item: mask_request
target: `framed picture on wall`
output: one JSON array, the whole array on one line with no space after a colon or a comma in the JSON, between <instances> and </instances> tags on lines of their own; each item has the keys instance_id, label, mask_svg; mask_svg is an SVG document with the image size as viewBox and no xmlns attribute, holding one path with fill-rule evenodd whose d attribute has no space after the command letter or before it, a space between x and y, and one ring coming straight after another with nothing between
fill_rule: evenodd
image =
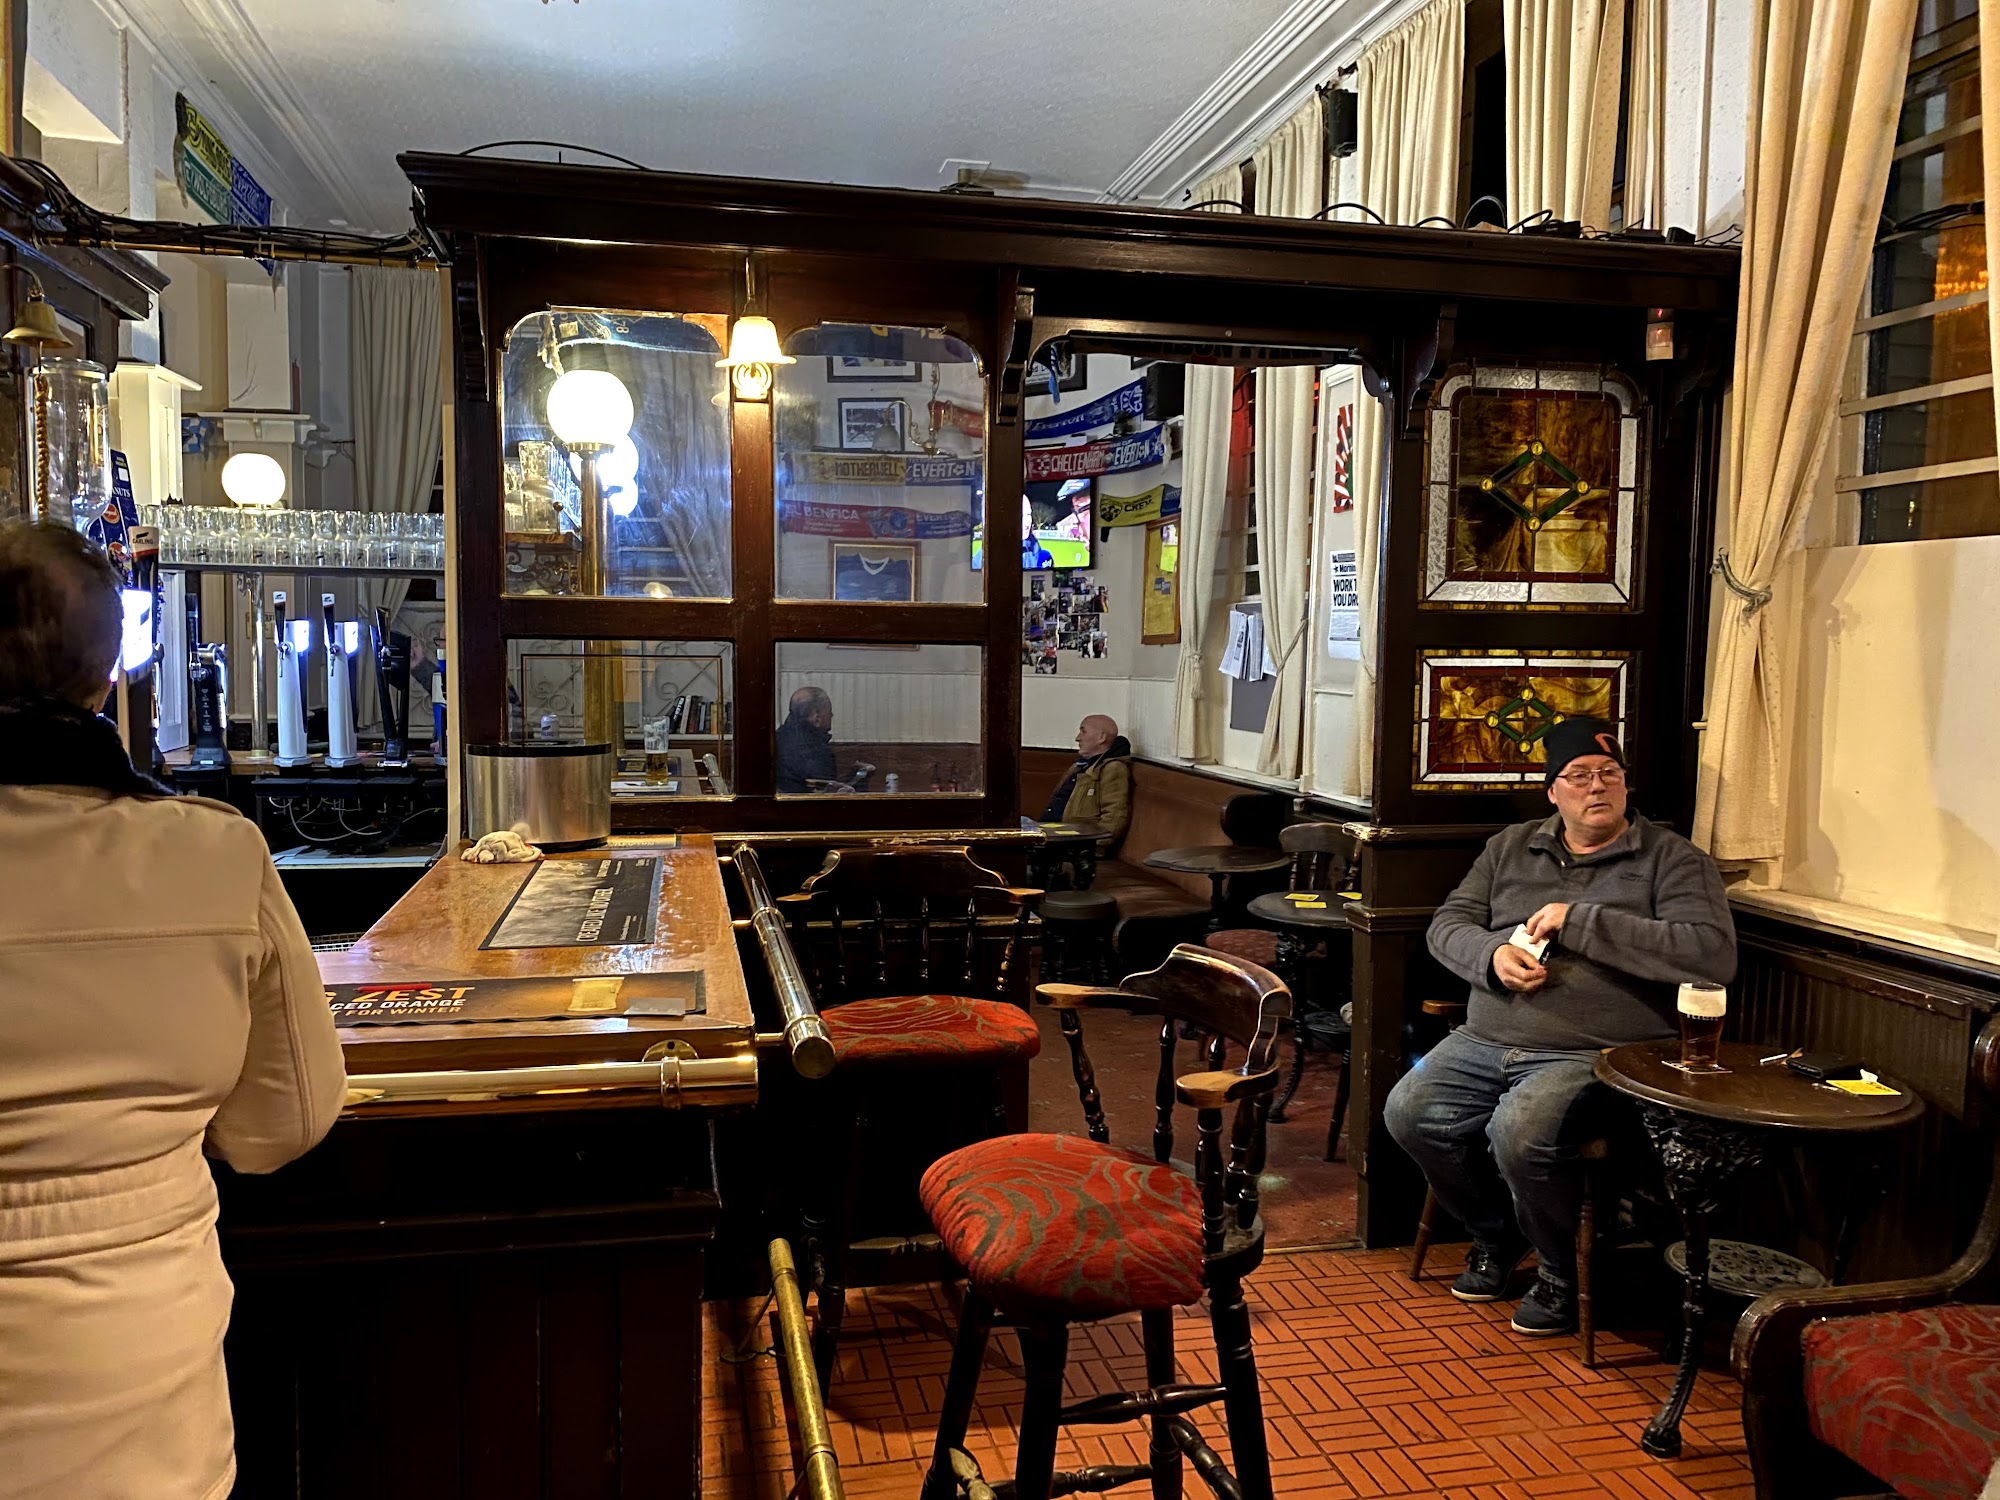
<instances>
[{"instance_id":1,"label":"framed picture on wall","mask_svg":"<svg viewBox=\"0 0 2000 1500\"><path fill-rule=\"evenodd\" d=\"M904 451L906 443L908 407L900 398L841 398L838 402L840 445L843 450Z\"/></svg>"},{"instance_id":2,"label":"framed picture on wall","mask_svg":"<svg viewBox=\"0 0 2000 1500\"><path fill-rule=\"evenodd\" d=\"M1141 608L1141 643L1145 645L1177 644L1181 640L1177 582L1178 538L1178 520L1160 520L1146 525Z\"/></svg>"},{"instance_id":3,"label":"framed picture on wall","mask_svg":"<svg viewBox=\"0 0 2000 1500\"><path fill-rule=\"evenodd\" d=\"M916 602L917 547L910 545L835 541L831 545L832 599L840 602L901 603Z\"/></svg>"},{"instance_id":4,"label":"framed picture on wall","mask_svg":"<svg viewBox=\"0 0 2000 1500\"><path fill-rule=\"evenodd\" d=\"M827 378L829 382L915 383L922 379L921 363L914 361L883 360L850 356L830 355L827 359Z\"/></svg>"}]
</instances>

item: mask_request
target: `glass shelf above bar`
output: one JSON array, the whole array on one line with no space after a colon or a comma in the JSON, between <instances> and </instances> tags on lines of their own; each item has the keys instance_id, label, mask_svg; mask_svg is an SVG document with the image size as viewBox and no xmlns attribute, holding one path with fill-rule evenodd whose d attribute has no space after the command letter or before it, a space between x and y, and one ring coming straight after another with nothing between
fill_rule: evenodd
<instances>
[{"instance_id":1,"label":"glass shelf above bar","mask_svg":"<svg viewBox=\"0 0 2000 1500\"><path fill-rule=\"evenodd\" d=\"M423 569L380 567L350 567L299 563L243 563L209 560L160 562L162 572L204 572L346 578L394 577L398 578L443 580L443 569Z\"/></svg>"}]
</instances>

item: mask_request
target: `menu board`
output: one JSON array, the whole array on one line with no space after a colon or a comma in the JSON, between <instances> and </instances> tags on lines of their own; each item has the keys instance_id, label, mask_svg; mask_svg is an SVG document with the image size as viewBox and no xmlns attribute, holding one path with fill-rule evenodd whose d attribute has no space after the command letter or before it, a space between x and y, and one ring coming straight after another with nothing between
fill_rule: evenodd
<instances>
[{"instance_id":1,"label":"menu board","mask_svg":"<svg viewBox=\"0 0 2000 1500\"><path fill-rule=\"evenodd\" d=\"M644 944L654 941L658 909L662 862L658 855L545 860L537 865L481 945L483 950L547 947L585 947Z\"/></svg>"},{"instance_id":2,"label":"menu board","mask_svg":"<svg viewBox=\"0 0 2000 1500\"><path fill-rule=\"evenodd\" d=\"M705 976L700 970L644 974L481 979L422 979L327 986L326 997L336 1026L454 1023L476 1021L525 1021L640 1016L678 1017L705 1012Z\"/></svg>"}]
</instances>

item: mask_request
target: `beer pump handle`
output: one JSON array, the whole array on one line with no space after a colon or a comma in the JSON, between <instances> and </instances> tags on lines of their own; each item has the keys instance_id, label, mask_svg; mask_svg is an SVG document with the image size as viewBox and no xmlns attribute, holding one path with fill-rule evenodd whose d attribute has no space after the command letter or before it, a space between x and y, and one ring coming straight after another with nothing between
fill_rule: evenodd
<instances>
[{"instance_id":1,"label":"beer pump handle","mask_svg":"<svg viewBox=\"0 0 2000 1500\"><path fill-rule=\"evenodd\" d=\"M286 625L287 617L287 593L281 590L274 590L271 595L275 637L282 650L287 641Z\"/></svg>"}]
</instances>

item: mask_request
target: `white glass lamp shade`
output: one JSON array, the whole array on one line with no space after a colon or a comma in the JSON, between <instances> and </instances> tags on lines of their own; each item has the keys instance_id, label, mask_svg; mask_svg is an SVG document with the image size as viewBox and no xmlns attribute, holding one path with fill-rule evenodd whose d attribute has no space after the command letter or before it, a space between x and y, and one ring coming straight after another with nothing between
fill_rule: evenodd
<instances>
[{"instance_id":1,"label":"white glass lamp shade","mask_svg":"<svg viewBox=\"0 0 2000 1500\"><path fill-rule=\"evenodd\" d=\"M628 434L594 459L600 492L613 516L628 517L635 511L638 499L636 480L640 459L636 444ZM570 459L571 471L581 480L584 459L572 452Z\"/></svg>"},{"instance_id":2,"label":"white glass lamp shade","mask_svg":"<svg viewBox=\"0 0 2000 1500\"><path fill-rule=\"evenodd\" d=\"M751 365L775 366L796 363L795 359L783 353L778 341L775 325L769 318L758 316L744 316L737 319L732 328L728 356L717 362L720 367Z\"/></svg>"},{"instance_id":3,"label":"white glass lamp shade","mask_svg":"<svg viewBox=\"0 0 2000 1500\"><path fill-rule=\"evenodd\" d=\"M282 501L287 487L284 469L272 455L256 452L234 454L224 465L221 475L221 485L226 496L236 506L248 508L266 508L278 506Z\"/></svg>"},{"instance_id":4,"label":"white glass lamp shade","mask_svg":"<svg viewBox=\"0 0 2000 1500\"><path fill-rule=\"evenodd\" d=\"M565 371L551 386L545 407L550 426L562 443L573 446L585 445L611 447L627 436L635 419L632 398L622 381L608 371L586 370Z\"/></svg>"}]
</instances>

